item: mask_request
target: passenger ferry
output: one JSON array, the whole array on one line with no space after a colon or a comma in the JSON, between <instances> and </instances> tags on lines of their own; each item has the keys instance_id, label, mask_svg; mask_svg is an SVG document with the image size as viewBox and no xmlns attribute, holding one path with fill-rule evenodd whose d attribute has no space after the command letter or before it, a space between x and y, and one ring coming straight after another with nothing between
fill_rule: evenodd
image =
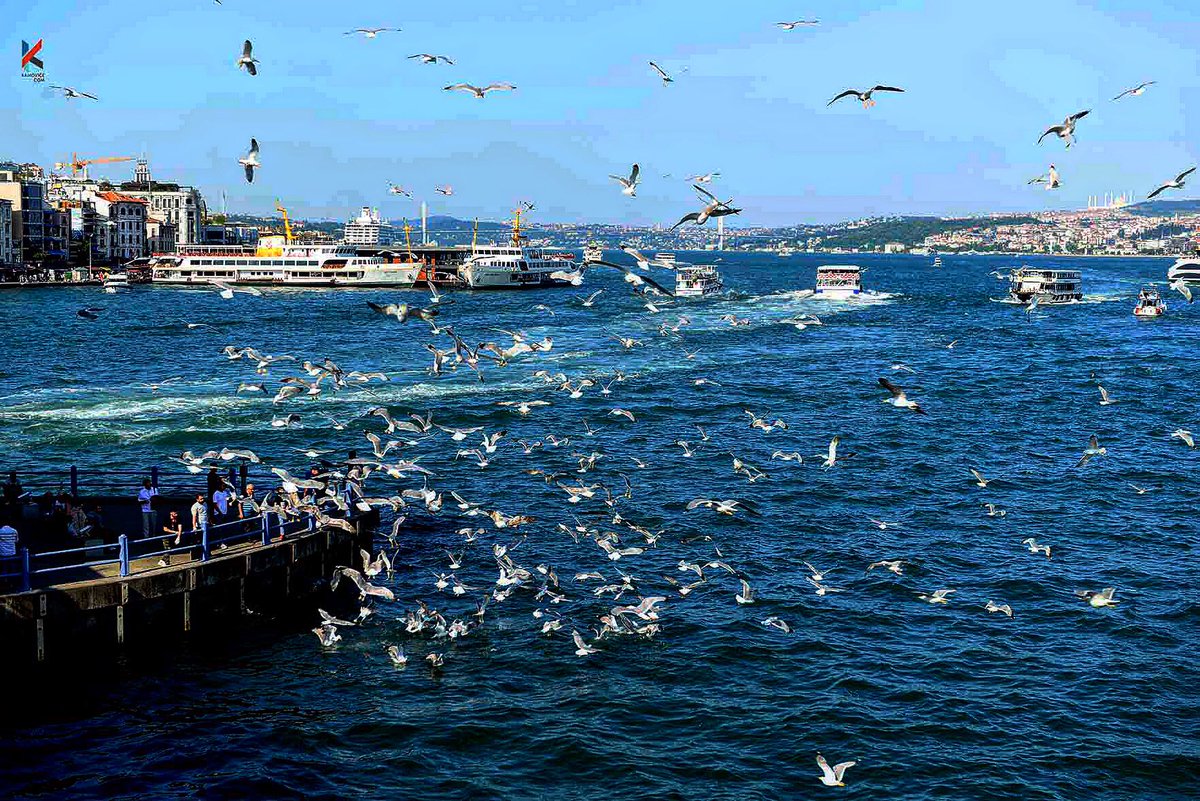
<instances>
[{"instance_id":1,"label":"passenger ferry","mask_svg":"<svg viewBox=\"0 0 1200 801\"><path fill-rule=\"evenodd\" d=\"M835 300L841 300L854 298L863 294L861 278L862 268L855 265L822 265L817 267L814 297Z\"/></svg>"},{"instance_id":2,"label":"passenger ferry","mask_svg":"<svg viewBox=\"0 0 1200 801\"><path fill-rule=\"evenodd\" d=\"M423 264L408 257L382 254L359 256L356 247L344 244L330 245L284 244L280 247L262 246L258 247L189 245L181 247L178 253L154 256L150 262L153 284L205 285L216 281L233 285L304 286L320 287L343 286L376 287L412 286Z\"/></svg>"},{"instance_id":3,"label":"passenger ferry","mask_svg":"<svg viewBox=\"0 0 1200 801\"><path fill-rule=\"evenodd\" d=\"M525 247L520 232L520 210L516 210L511 240L507 245L478 245L473 242L470 254L459 268L459 275L469 289L483 289L530 288L571 285L570 281L554 274L570 275L578 272L578 265L571 253L546 251L540 248Z\"/></svg>"},{"instance_id":4,"label":"passenger ferry","mask_svg":"<svg viewBox=\"0 0 1200 801\"><path fill-rule=\"evenodd\" d=\"M1025 305L1037 296L1039 305L1058 304L1076 302L1082 300L1081 281L1081 272L1077 270L1057 270L1022 267L1013 271L1010 276L1010 299Z\"/></svg>"},{"instance_id":5,"label":"passenger ferry","mask_svg":"<svg viewBox=\"0 0 1200 801\"><path fill-rule=\"evenodd\" d=\"M676 265L676 255L671 252L655 253L651 263L666 269L675 269Z\"/></svg>"},{"instance_id":6,"label":"passenger ferry","mask_svg":"<svg viewBox=\"0 0 1200 801\"><path fill-rule=\"evenodd\" d=\"M933 268L938 269L942 267L943 263L940 255L936 254L935 253L932 264Z\"/></svg>"},{"instance_id":7,"label":"passenger ferry","mask_svg":"<svg viewBox=\"0 0 1200 801\"><path fill-rule=\"evenodd\" d=\"M1147 287L1140 290L1137 302L1132 313L1139 318L1154 318L1163 315L1167 309L1157 289Z\"/></svg>"},{"instance_id":8,"label":"passenger ferry","mask_svg":"<svg viewBox=\"0 0 1200 801\"><path fill-rule=\"evenodd\" d=\"M1191 256L1189 257L1180 257L1169 269L1167 275L1169 281L1181 280L1186 283L1200 284L1200 257Z\"/></svg>"},{"instance_id":9,"label":"passenger ferry","mask_svg":"<svg viewBox=\"0 0 1200 801\"><path fill-rule=\"evenodd\" d=\"M127 289L130 284L128 275L124 271L119 272L115 271L108 274L102 281L102 285L106 293L114 293L121 289Z\"/></svg>"},{"instance_id":10,"label":"passenger ferry","mask_svg":"<svg viewBox=\"0 0 1200 801\"><path fill-rule=\"evenodd\" d=\"M583 261L586 263L601 261L603 258L603 250L601 245L597 243L591 243L583 248Z\"/></svg>"},{"instance_id":11,"label":"passenger ferry","mask_svg":"<svg viewBox=\"0 0 1200 801\"><path fill-rule=\"evenodd\" d=\"M703 297L719 293L724 289L723 280L714 265L695 265L674 263L676 275L674 297Z\"/></svg>"}]
</instances>

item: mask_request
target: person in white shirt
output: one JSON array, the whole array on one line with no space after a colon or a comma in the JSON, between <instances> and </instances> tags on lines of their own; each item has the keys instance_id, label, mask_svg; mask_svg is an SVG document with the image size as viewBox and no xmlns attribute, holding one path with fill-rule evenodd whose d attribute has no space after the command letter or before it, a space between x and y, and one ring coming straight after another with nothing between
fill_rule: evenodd
<instances>
[{"instance_id":1,"label":"person in white shirt","mask_svg":"<svg viewBox=\"0 0 1200 801\"><path fill-rule=\"evenodd\" d=\"M207 522L207 506L205 502L203 494L198 494L190 510L191 511L192 529L196 531L202 531Z\"/></svg>"},{"instance_id":2,"label":"person in white shirt","mask_svg":"<svg viewBox=\"0 0 1200 801\"><path fill-rule=\"evenodd\" d=\"M143 525L143 538L149 538L156 530L156 513L152 507L153 498L158 494L150 479L144 479L142 488L138 494L138 500L141 508Z\"/></svg>"},{"instance_id":3,"label":"person in white shirt","mask_svg":"<svg viewBox=\"0 0 1200 801\"><path fill-rule=\"evenodd\" d=\"M17 553L17 549L18 533L16 529L6 524L0 527L0 557L14 557Z\"/></svg>"}]
</instances>

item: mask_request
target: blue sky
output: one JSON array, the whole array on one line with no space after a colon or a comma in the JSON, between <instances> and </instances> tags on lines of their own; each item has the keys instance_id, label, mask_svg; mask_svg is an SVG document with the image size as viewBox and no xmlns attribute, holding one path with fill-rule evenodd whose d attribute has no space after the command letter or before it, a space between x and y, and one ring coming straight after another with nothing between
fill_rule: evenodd
<instances>
[{"instance_id":1,"label":"blue sky","mask_svg":"<svg viewBox=\"0 0 1200 801\"><path fill-rule=\"evenodd\" d=\"M718 169L720 194L737 198L743 225L831 221L878 214L961 214L1080 207L1092 194L1131 189L1143 193L1196 161L1200 116L1200 8L1193 2L911 2L617 2L403 3L212 0L0 1L9 66L0 71L0 156L48 164L67 155L149 155L156 178L195 183L217 209L224 188L230 210L269 212L277 196L298 216L345 218L360 204L378 205L388 217L414 216L417 203L386 194L389 180L414 190L437 214L502 219L520 199L535 199L542 220L671 223L695 205L684 176ZM95 93L102 101L68 101L19 76L20 39L44 38L47 80ZM1045 127L1085 107L1094 112L1078 126L1079 144L1065 152L1059 142L1034 143ZM825 107L837 91L878 82L906 87L905 95L883 95L869 112L851 100ZM456 82L514 82L518 91L478 99L440 87ZM253 185L246 185L237 162L251 135L261 141L263 168ZM634 199L623 196L607 174L624 174L637 160L645 178ZM254 79L234 67L242 39L250 37L262 64ZM1064 186L1052 194L1024 182L1056 163ZM394 26L404 30L368 40L342 33L357 26ZM1120 90L1149 79L1160 82L1141 97L1109 102ZM415 52L445 53L457 64L428 66L404 58ZM820 27L781 32L773 22L819 17ZM677 76L664 88L646 64L651 58ZM97 173L121 179L128 173L119 165ZM446 182L456 187L450 199L433 192Z\"/></svg>"}]
</instances>

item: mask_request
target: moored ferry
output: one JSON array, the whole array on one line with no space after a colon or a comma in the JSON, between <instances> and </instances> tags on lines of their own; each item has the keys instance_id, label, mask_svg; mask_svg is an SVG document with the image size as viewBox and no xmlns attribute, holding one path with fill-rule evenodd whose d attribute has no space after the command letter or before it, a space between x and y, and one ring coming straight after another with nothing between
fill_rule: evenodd
<instances>
[{"instance_id":1,"label":"moored ferry","mask_svg":"<svg viewBox=\"0 0 1200 801\"><path fill-rule=\"evenodd\" d=\"M862 268L856 265L822 265L817 267L814 291L814 298L820 298L836 300L850 299L863 294L861 278Z\"/></svg>"},{"instance_id":2,"label":"moored ferry","mask_svg":"<svg viewBox=\"0 0 1200 801\"><path fill-rule=\"evenodd\" d=\"M480 245L472 244L470 254L458 269L459 275L466 287L473 289L515 289L573 285L568 276L578 276L578 265L571 253L526 247L520 231L520 210L516 210L510 244Z\"/></svg>"},{"instance_id":3,"label":"moored ferry","mask_svg":"<svg viewBox=\"0 0 1200 801\"><path fill-rule=\"evenodd\" d=\"M1154 318L1163 315L1167 309L1159 293L1155 288L1147 287L1140 291L1133 313L1138 318Z\"/></svg>"},{"instance_id":4,"label":"moored ferry","mask_svg":"<svg viewBox=\"0 0 1200 801\"><path fill-rule=\"evenodd\" d=\"M1200 257L1194 256L1178 258L1174 264L1169 268L1167 275L1168 280L1173 281L1179 280L1188 283L1200 284Z\"/></svg>"},{"instance_id":5,"label":"moored ferry","mask_svg":"<svg viewBox=\"0 0 1200 801\"><path fill-rule=\"evenodd\" d=\"M304 286L320 287L341 286L382 287L412 286L423 264L410 258L382 254L360 255L355 247L343 244L331 245L288 244L278 247L259 247L190 245L181 247L178 253L154 256L150 261L153 284L202 285L216 281L233 285Z\"/></svg>"},{"instance_id":6,"label":"moored ferry","mask_svg":"<svg viewBox=\"0 0 1200 801\"><path fill-rule=\"evenodd\" d=\"M1024 266L1013 271L1010 276L1010 299L1023 304L1027 304L1037 297L1039 305L1070 303L1082 300L1081 279L1081 271L1075 270L1038 269Z\"/></svg>"},{"instance_id":7,"label":"moored ferry","mask_svg":"<svg viewBox=\"0 0 1200 801\"><path fill-rule=\"evenodd\" d=\"M679 263L675 263L675 271L676 275L674 297L702 297L720 293L724 288L723 281L715 266L709 265L694 265Z\"/></svg>"}]
</instances>

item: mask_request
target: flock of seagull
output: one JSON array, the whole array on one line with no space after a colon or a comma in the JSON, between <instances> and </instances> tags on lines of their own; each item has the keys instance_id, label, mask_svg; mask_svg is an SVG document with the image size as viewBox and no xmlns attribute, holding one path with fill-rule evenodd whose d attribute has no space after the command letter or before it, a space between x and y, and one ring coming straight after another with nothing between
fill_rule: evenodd
<instances>
[{"instance_id":1,"label":"flock of seagull","mask_svg":"<svg viewBox=\"0 0 1200 801\"><path fill-rule=\"evenodd\" d=\"M526 371L524 387L505 390L494 409L514 416L511 425L463 425L457 412L401 411L376 393L392 377L293 354L270 354L252 347L227 346L222 355L232 364L246 364L254 373L235 390L257 396L273 411L270 427L342 431L353 456L315 445L291 450L322 465L320 474L299 477L276 465L267 465L281 482L280 515L315 514L322 525L345 527L348 512L378 509L391 516L384 547L360 553L361 563L339 566L329 580L333 603L355 606L346 614L322 610L314 632L322 648L336 649L351 630L374 640L371 624L385 604L401 628L376 646L389 663L404 669L414 651L434 675L452 668L456 658L503 607L509 614L528 615L529 633L566 641L571 655L599 659L619 644L669 636L674 608L703 595L726 596L733 608L764 611L747 621L785 637L797 630L755 587L755 577L715 543L712 522L731 518L752 526L761 514L752 498L720 495L675 500L678 520L663 519L664 509L649 506L654 480L638 481L639 472L659 466L728 463L731 481L770 481L770 464L796 471L811 463L823 471L839 470L859 455L835 435L819 455L779 446L792 429L786 419L763 410L743 409L740 436L735 418L694 424L694 436L677 432L671 446L633 448L643 421L628 389L644 379L632 366L601 374L570 375L542 362L560 347L550 336L533 337L520 330L493 329L482 337L453 324L453 306L432 289L429 306L365 302L378 325L415 326L432 361L426 370L435 380L462 371L481 383L506 370ZM441 473L458 463L499 474L485 486L503 487L525 475L546 493L535 514L507 506L503 489L486 498L442 485ZM852 565L820 569L812 556L803 582L817 602L870 589L851 580ZM891 378L917 371L897 362L877 383L892 411L936 418ZM858 568L864 576L887 574L896 582L923 573L921 560L881 553ZM264 463L252 450L224 448L198 456L186 451L174 459L195 473L232 460ZM325 395L351 389L369 396L355 417L340 420L317 411ZM685 346L690 319L682 314L656 327L665 344L698 366L707 364ZM559 537L573 568L525 555L529 539L545 546L545 537ZM958 587L911 587L914 603L952 606ZM617 362L646 344L633 335L609 330L606 336ZM1118 605L1114 587L1078 589L1075 595L1093 609ZM445 547L405 537L417 517L425 518ZM1019 611L1003 599L979 598L982 613L1014 619ZM1072 468L1082 470L1108 452L1093 435ZM821 782L837 787L853 761L829 767L820 756ZM994 480L972 466L963 484L989 491ZM720 376L701 375L686 382L696 391L721 388ZM541 302L529 311L531 326L555 317L555 309ZM1007 515L990 491L978 504L993 519ZM1050 560L1053 546L1027 537L1020 546ZM605 288L566 301L580 308L595 308ZM388 583L399 573L412 589L406 603ZM650 326L671 307L671 300L642 313ZM567 410L581 400L590 411L576 424ZM1193 449L1192 433L1179 428L1171 437ZM903 527L895 521L870 519L879 531ZM513 426L543 429L537 436L510 434ZM1102 385L1097 387L1101 406L1117 402ZM427 585L418 578L439 555ZM709 433L710 422L724 426L725 436ZM633 286L635 296L650 295L654 288ZM732 313L721 318L736 328L741 320ZM766 450L772 451L767 465L755 463ZM295 373L275 380L272 374L286 368Z\"/></svg>"}]
</instances>

